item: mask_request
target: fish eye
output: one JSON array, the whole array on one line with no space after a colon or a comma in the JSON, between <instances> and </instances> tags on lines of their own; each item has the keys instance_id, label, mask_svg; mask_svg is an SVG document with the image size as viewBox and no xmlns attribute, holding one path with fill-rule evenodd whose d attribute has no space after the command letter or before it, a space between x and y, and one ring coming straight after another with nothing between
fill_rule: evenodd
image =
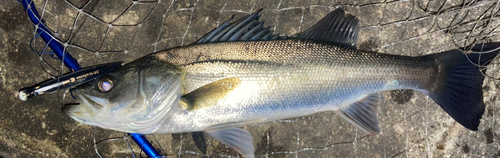
<instances>
[{"instance_id":1,"label":"fish eye","mask_svg":"<svg viewBox=\"0 0 500 158\"><path fill-rule=\"evenodd\" d=\"M113 78L109 77L104 77L99 80L98 85L97 85L100 91L102 92L106 92L110 91L113 87L115 82Z\"/></svg>"}]
</instances>

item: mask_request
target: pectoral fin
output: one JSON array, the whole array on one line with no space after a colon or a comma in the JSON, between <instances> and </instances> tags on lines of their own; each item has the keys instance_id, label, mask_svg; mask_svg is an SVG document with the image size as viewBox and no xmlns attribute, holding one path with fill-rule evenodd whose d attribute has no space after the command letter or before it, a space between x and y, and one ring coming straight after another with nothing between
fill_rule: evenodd
<instances>
[{"instance_id":1,"label":"pectoral fin","mask_svg":"<svg viewBox=\"0 0 500 158\"><path fill-rule=\"evenodd\" d=\"M249 158L253 158L254 156L254 151L253 140L250 134L250 132L244 129L239 128L235 127L230 127L228 128L216 128L207 130L206 133L210 136L217 139L218 140L222 143L230 147L238 152L245 157Z\"/></svg>"},{"instance_id":2,"label":"pectoral fin","mask_svg":"<svg viewBox=\"0 0 500 158\"><path fill-rule=\"evenodd\" d=\"M351 123L365 132L373 135L381 131L379 125L377 114L377 105L382 101L382 96L378 94L372 94L354 103L347 107L340 109L339 115Z\"/></svg>"},{"instance_id":3,"label":"pectoral fin","mask_svg":"<svg viewBox=\"0 0 500 158\"><path fill-rule=\"evenodd\" d=\"M218 100L226 96L230 92L239 86L241 82L239 77L232 77L231 78L227 78L216 81L201 87L181 97L181 104L185 109L190 110L194 110L202 108L217 104Z\"/></svg>"},{"instance_id":4,"label":"pectoral fin","mask_svg":"<svg viewBox=\"0 0 500 158\"><path fill-rule=\"evenodd\" d=\"M207 153L207 149L206 140L204 132L192 132L191 134L194 142L195 144L202 153L205 154Z\"/></svg>"}]
</instances>

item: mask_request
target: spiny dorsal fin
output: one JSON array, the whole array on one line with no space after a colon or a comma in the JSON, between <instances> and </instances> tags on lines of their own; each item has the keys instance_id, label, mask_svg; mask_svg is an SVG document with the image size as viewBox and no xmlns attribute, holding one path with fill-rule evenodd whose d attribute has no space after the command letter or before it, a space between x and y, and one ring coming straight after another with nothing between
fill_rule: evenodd
<instances>
[{"instance_id":1,"label":"spiny dorsal fin","mask_svg":"<svg viewBox=\"0 0 500 158\"><path fill-rule=\"evenodd\" d=\"M292 38L303 39L308 39L316 41L324 41L333 43L338 45L351 47L355 47L357 41L359 30L359 21L353 15L347 14L340 8L331 12L326 16L314 25L308 29L302 32L292 36Z\"/></svg>"},{"instance_id":2,"label":"spiny dorsal fin","mask_svg":"<svg viewBox=\"0 0 500 158\"><path fill-rule=\"evenodd\" d=\"M230 23L234 18L234 15L219 27L213 30L200 39L195 43L199 44L206 43L218 42L239 41L260 41L275 40L284 39L287 37L283 36L275 35L274 32L269 29L269 27L263 27L264 22L259 22L259 14L262 9L252 14L241 18L234 22Z\"/></svg>"},{"instance_id":3,"label":"spiny dorsal fin","mask_svg":"<svg viewBox=\"0 0 500 158\"><path fill-rule=\"evenodd\" d=\"M218 100L225 97L225 95L233 90L239 86L241 82L240 78L236 77L231 77L229 78L221 79L201 87L181 97L180 105L184 106L185 110L194 110L215 105L216 105Z\"/></svg>"},{"instance_id":4,"label":"spiny dorsal fin","mask_svg":"<svg viewBox=\"0 0 500 158\"><path fill-rule=\"evenodd\" d=\"M368 133L373 135L381 131L379 125L377 114L377 107L381 100L382 100L382 96L378 94L372 94L354 103L347 107L340 109L339 115L362 130Z\"/></svg>"}]
</instances>

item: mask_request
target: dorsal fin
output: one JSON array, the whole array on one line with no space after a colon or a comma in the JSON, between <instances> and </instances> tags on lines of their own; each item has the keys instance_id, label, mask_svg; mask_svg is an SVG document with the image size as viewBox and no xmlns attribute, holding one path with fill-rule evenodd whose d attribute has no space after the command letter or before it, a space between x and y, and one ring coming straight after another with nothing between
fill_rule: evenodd
<instances>
[{"instance_id":1,"label":"dorsal fin","mask_svg":"<svg viewBox=\"0 0 500 158\"><path fill-rule=\"evenodd\" d=\"M354 47L357 41L359 29L359 22L354 16L347 14L340 8L331 12L326 16L310 28L293 36L290 38L302 39L307 39L316 41L327 42L341 46ZM234 22L230 22L234 19L234 15L220 26L208 33L196 42L197 44L218 42L239 41L258 41L277 40L286 39L290 37L277 35L267 27L264 27L264 22L259 22L259 14L263 9L259 9L257 12L243 17Z\"/></svg>"},{"instance_id":2,"label":"dorsal fin","mask_svg":"<svg viewBox=\"0 0 500 158\"><path fill-rule=\"evenodd\" d=\"M308 29L302 32L292 36L292 38L303 39L308 39L318 41L330 42L338 45L351 47L355 47L357 41L359 30L359 21L353 15L347 14L340 8L331 12L326 16L314 25Z\"/></svg>"},{"instance_id":3,"label":"dorsal fin","mask_svg":"<svg viewBox=\"0 0 500 158\"><path fill-rule=\"evenodd\" d=\"M259 13L263 10L259 8L259 10L250 15L241 18L234 22L230 23L234 18L234 15L219 27L215 29L208 33L203 37L196 42L197 44L217 42L238 41L260 41L273 40L284 39L287 37L285 36L274 35L274 31L269 30L269 27L263 27L264 22L259 22Z\"/></svg>"}]
</instances>

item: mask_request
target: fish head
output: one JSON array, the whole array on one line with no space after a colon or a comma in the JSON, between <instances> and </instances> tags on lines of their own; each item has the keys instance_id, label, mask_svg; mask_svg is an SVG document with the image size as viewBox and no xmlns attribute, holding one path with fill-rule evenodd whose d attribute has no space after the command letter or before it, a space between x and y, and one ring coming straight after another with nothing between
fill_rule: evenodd
<instances>
[{"instance_id":1,"label":"fish head","mask_svg":"<svg viewBox=\"0 0 500 158\"><path fill-rule=\"evenodd\" d=\"M148 56L125 65L109 73L86 84L80 85L72 90L72 95L77 98L77 103L68 104L63 107L63 111L75 120L85 124L98 126L102 128L134 133L145 133L159 123L167 114L169 110L173 105L177 105L183 92L182 88L182 84L185 74L183 70L169 63Z\"/></svg>"}]
</instances>

